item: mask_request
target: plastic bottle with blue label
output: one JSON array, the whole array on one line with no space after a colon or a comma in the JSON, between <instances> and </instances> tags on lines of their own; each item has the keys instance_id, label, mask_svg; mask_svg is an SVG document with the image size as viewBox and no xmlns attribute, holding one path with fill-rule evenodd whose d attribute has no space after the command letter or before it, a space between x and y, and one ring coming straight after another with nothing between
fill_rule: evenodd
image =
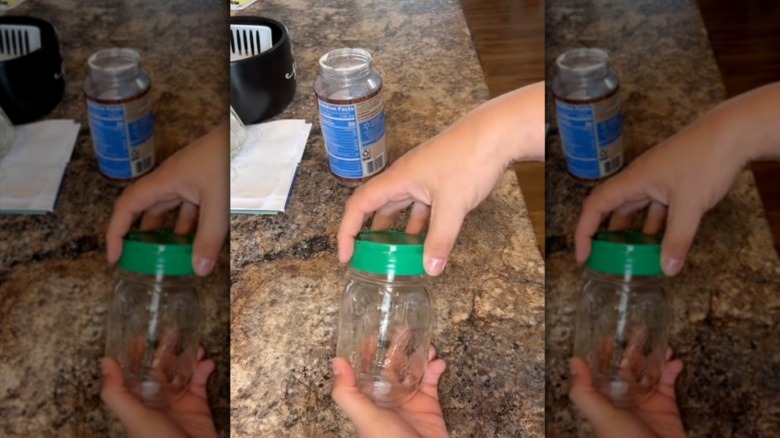
<instances>
[{"instance_id":1,"label":"plastic bottle with blue label","mask_svg":"<svg viewBox=\"0 0 780 438\"><path fill-rule=\"evenodd\" d=\"M150 89L151 85L150 77L140 68L140 55L134 50L122 48L100 50L89 58L89 76L84 80L83 89L86 99L89 122L100 172L108 178L120 180L132 180L149 172L155 167L154 124Z\"/></svg>"},{"instance_id":2,"label":"plastic bottle with blue label","mask_svg":"<svg viewBox=\"0 0 780 438\"><path fill-rule=\"evenodd\" d=\"M582 48L567 51L556 59L557 74L553 82L553 93L555 98L558 126L569 173L582 180L599 180L615 173L621 169L624 163L624 157L622 140L623 128L623 119L620 105L618 76L610 69L608 53L600 49Z\"/></svg>"},{"instance_id":3,"label":"plastic bottle with blue label","mask_svg":"<svg viewBox=\"0 0 780 438\"><path fill-rule=\"evenodd\" d=\"M385 130L385 116L382 98L382 79L373 67L371 55L367 50L346 48L331 51L319 59L320 73L315 82L314 89L317 96L321 128L329 160L330 171L340 183L350 186L356 186L383 170L387 162Z\"/></svg>"}]
</instances>

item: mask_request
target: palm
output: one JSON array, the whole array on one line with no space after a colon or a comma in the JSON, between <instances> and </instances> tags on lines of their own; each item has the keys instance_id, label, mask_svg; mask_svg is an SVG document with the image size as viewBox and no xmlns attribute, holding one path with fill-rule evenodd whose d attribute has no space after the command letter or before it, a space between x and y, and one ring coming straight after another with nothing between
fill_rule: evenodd
<instances>
[{"instance_id":1,"label":"palm","mask_svg":"<svg viewBox=\"0 0 780 438\"><path fill-rule=\"evenodd\" d=\"M416 394L408 402L397 408L395 413L399 417L399 421L403 421L411 426L423 437L440 437L447 436L447 431L446 426L438 397L436 386L424 384Z\"/></svg>"},{"instance_id":2,"label":"palm","mask_svg":"<svg viewBox=\"0 0 780 438\"><path fill-rule=\"evenodd\" d=\"M208 404L205 385L193 381L184 395L168 406L164 410L173 423L177 425L186 432L187 436L194 437L203 437L213 435L214 427L213 422Z\"/></svg>"},{"instance_id":3,"label":"palm","mask_svg":"<svg viewBox=\"0 0 780 438\"><path fill-rule=\"evenodd\" d=\"M638 421L650 427L656 435L664 437L672 437L685 436L674 392L674 385L661 384L648 400L638 406L634 411Z\"/></svg>"}]
</instances>

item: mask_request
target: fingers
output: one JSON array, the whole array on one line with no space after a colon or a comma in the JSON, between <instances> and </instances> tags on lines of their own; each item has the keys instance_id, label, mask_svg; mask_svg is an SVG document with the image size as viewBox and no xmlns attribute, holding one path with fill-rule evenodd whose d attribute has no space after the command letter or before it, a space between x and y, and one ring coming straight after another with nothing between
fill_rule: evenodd
<instances>
[{"instance_id":1,"label":"fingers","mask_svg":"<svg viewBox=\"0 0 780 438\"><path fill-rule=\"evenodd\" d=\"M197 205L189 202L183 202L180 208L176 223L174 228L174 232L181 235L189 234L195 231L199 213L199 209Z\"/></svg>"},{"instance_id":2,"label":"fingers","mask_svg":"<svg viewBox=\"0 0 780 438\"><path fill-rule=\"evenodd\" d=\"M673 200L670 204L666 229L662 244L661 259L663 271L666 275L673 276L680 272L694 237L704 210L688 200L678 198Z\"/></svg>"},{"instance_id":3,"label":"fingers","mask_svg":"<svg viewBox=\"0 0 780 438\"><path fill-rule=\"evenodd\" d=\"M676 400L675 389L676 378L679 376L683 369L683 361L676 359L668 362L665 365L662 372L659 384L658 391L671 398Z\"/></svg>"},{"instance_id":4,"label":"fingers","mask_svg":"<svg viewBox=\"0 0 780 438\"><path fill-rule=\"evenodd\" d=\"M601 223L608 214L626 202L639 202L645 198L642 187L636 183L632 183L623 171L614 177L603 185L596 188L585 201L575 233L575 254L577 262L581 264L588 260L590 253L592 236L596 233Z\"/></svg>"},{"instance_id":5,"label":"fingers","mask_svg":"<svg viewBox=\"0 0 780 438\"><path fill-rule=\"evenodd\" d=\"M207 190L203 195L203 201L199 211L198 227L193 244L193 268L198 275L204 276L211 272L215 264L220 251L225 241L228 232L229 210L229 196L217 190Z\"/></svg>"},{"instance_id":6,"label":"fingers","mask_svg":"<svg viewBox=\"0 0 780 438\"><path fill-rule=\"evenodd\" d=\"M178 207L181 203L181 199L174 199L169 201L156 203L147 209L143 214L140 226L140 230L153 230L161 228L164 224L168 212Z\"/></svg>"},{"instance_id":7,"label":"fingers","mask_svg":"<svg viewBox=\"0 0 780 438\"><path fill-rule=\"evenodd\" d=\"M215 361L208 359L206 360L201 360L196 364L191 382L189 387L189 391L201 398L207 399L207 391L206 387L208 379L215 368Z\"/></svg>"},{"instance_id":8,"label":"fingers","mask_svg":"<svg viewBox=\"0 0 780 438\"><path fill-rule=\"evenodd\" d=\"M337 237L338 243L338 253L340 263L347 263L350 259L354 250L354 238L360 231L369 215L390 201L394 189L391 184L385 182L387 173L376 177L353 193L345 205L344 215L339 228Z\"/></svg>"},{"instance_id":9,"label":"fingers","mask_svg":"<svg viewBox=\"0 0 780 438\"><path fill-rule=\"evenodd\" d=\"M666 206L657 202L652 202L649 207L643 230L644 234L653 235L659 233L663 228L666 220L667 210Z\"/></svg>"},{"instance_id":10,"label":"fingers","mask_svg":"<svg viewBox=\"0 0 780 438\"><path fill-rule=\"evenodd\" d=\"M144 211L159 201L164 194L151 189L155 187L154 181L150 182L154 177L153 174L126 189L123 193L115 202L113 211L107 231L106 235L107 243L107 256L108 262L112 264L117 262L120 257L122 250L122 239L129 230L135 219Z\"/></svg>"},{"instance_id":11,"label":"fingers","mask_svg":"<svg viewBox=\"0 0 780 438\"><path fill-rule=\"evenodd\" d=\"M407 207L410 202L406 202L396 203L392 202L387 204L386 204L376 211L372 221L371 230L386 230L392 227L398 219L403 209Z\"/></svg>"},{"instance_id":12,"label":"fingers","mask_svg":"<svg viewBox=\"0 0 780 438\"><path fill-rule=\"evenodd\" d=\"M659 382L658 391L668 397L674 400L676 399L675 386L677 377L679 376L683 369L683 362L680 360L671 360L673 356L673 350L669 347L667 347L665 358L666 362L664 365Z\"/></svg>"},{"instance_id":13,"label":"fingers","mask_svg":"<svg viewBox=\"0 0 780 438\"><path fill-rule=\"evenodd\" d=\"M415 202L412 207L405 231L410 234L421 234L427 227L431 210L429 206L421 202Z\"/></svg>"},{"instance_id":14,"label":"fingers","mask_svg":"<svg viewBox=\"0 0 780 438\"><path fill-rule=\"evenodd\" d=\"M441 377L446 369L446 364L442 359L437 359L431 361L427 364L420 389L421 392L437 400L439 399L438 392L438 384Z\"/></svg>"},{"instance_id":15,"label":"fingers","mask_svg":"<svg viewBox=\"0 0 780 438\"><path fill-rule=\"evenodd\" d=\"M465 216L467 212L456 206L460 205L452 199L445 198L442 193L442 197L435 199L432 207L429 230L425 240L424 253L424 264L426 272L432 276L437 276L443 272L458 235Z\"/></svg>"}]
</instances>

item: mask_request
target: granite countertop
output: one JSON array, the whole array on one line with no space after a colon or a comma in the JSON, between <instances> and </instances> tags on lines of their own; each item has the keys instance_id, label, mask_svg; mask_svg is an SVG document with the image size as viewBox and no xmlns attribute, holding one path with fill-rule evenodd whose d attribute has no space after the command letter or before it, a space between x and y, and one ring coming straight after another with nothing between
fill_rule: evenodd
<instances>
[{"instance_id":1,"label":"granite countertop","mask_svg":"<svg viewBox=\"0 0 780 438\"><path fill-rule=\"evenodd\" d=\"M143 65L152 78L153 103L156 117L155 134L158 162L210 130L228 115L228 62L227 7L211 0L150 2L138 0L109 1L37 0L24 3L6 14L38 16L51 22L58 28L65 65L66 85L64 99L46 119L69 118L81 123L81 130L64 180L55 213L42 216L0 216L0 417L0 436L41 436L88 437L122 436L120 425L100 400L100 362L104 349L106 311L113 285L113 270L105 261L105 233L113 202L124 186L110 183L98 173L81 90L82 81L87 73L87 58L98 49L110 47L131 47L140 51ZM228 394L228 254L226 249L216 273L199 286L206 317L203 343L209 356L216 360L217 368L209 383L210 401L223 436L227 436Z\"/></svg>"},{"instance_id":2,"label":"granite countertop","mask_svg":"<svg viewBox=\"0 0 780 438\"><path fill-rule=\"evenodd\" d=\"M690 436L775 436L780 434L780 340L776 335L780 312L780 266L751 173L744 171L727 197L704 218L682 275L665 282L672 309L671 346L686 365L676 385L682 418ZM724 99L725 93L704 26L694 1L686 0L646 2L565 0L548 2L546 20L546 51L548 88L547 115L554 122L554 107L549 90L555 58L568 48L594 46L608 50L621 80L621 98L625 119L624 142L630 159L671 135ZM582 272L574 263L573 236L582 202L589 190L568 177L558 137L548 141L546 179L556 189L547 191L547 381L546 389L547 437L589 436L589 427L568 400L568 359L572 352L573 326Z\"/></svg>"},{"instance_id":3,"label":"granite countertop","mask_svg":"<svg viewBox=\"0 0 780 438\"><path fill-rule=\"evenodd\" d=\"M233 215L231 221L231 428L232 436L325 437L354 436L354 429L330 396L332 376L330 363L335 354L339 302L347 269L337 263L335 238L344 204L352 190L341 186L329 174L312 87L319 56L339 47L362 47L370 50L383 77L390 154L393 159L440 131L489 97L464 17L456 0L417 1L412 0L355 2L344 0L328 2L328 6L301 0L268 0L254 5L241 14L270 16L285 23L290 31L297 62L298 86L296 97L281 118L302 118L314 123L287 212L275 217ZM448 366L440 384L440 395L445 417L454 437L543 436L544 332L544 267L514 174L507 172L493 194L467 218L445 274L431 283L437 311L433 342Z\"/></svg>"}]
</instances>

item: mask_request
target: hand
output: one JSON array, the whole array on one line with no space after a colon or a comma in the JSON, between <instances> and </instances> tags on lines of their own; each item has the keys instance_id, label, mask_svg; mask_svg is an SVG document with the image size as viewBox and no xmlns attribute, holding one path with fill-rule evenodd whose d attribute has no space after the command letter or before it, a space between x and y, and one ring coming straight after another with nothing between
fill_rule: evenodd
<instances>
[{"instance_id":1,"label":"hand","mask_svg":"<svg viewBox=\"0 0 780 438\"><path fill-rule=\"evenodd\" d=\"M189 388L181 397L161 410L148 408L125 387L122 371L116 361L110 358L103 358L101 365L104 377L101 393L101 397L111 410L120 420L129 438L163 437L170 438L212 438L217 436L207 400L206 383L215 366L213 360L202 360L205 351L200 347L198 354L198 359Z\"/></svg>"},{"instance_id":2,"label":"hand","mask_svg":"<svg viewBox=\"0 0 780 438\"><path fill-rule=\"evenodd\" d=\"M371 229L378 230L390 228L405 208L412 206L406 232L412 234L422 233L430 220L430 228L425 242L424 265L428 275L439 275L444 269L466 215L487 197L510 163L517 160L544 160L544 89L541 83L520 89L495 99L476 109L437 136L410 151L394 163L388 170L372 179L356 191L347 203L338 235L339 261L346 264L352 256L355 237L370 214L375 212Z\"/></svg>"},{"instance_id":3,"label":"hand","mask_svg":"<svg viewBox=\"0 0 780 438\"><path fill-rule=\"evenodd\" d=\"M224 124L176 153L163 163L157 169L128 188L116 201L107 233L107 259L112 264L119 260L122 250L122 239L138 216L143 215L140 227L143 231L161 227L168 212L173 209L180 208L174 231L179 234L188 234L197 228L193 249L193 268L198 275L207 275L213 268L228 232L229 201L229 155L228 151L229 135L228 125Z\"/></svg>"},{"instance_id":4,"label":"hand","mask_svg":"<svg viewBox=\"0 0 780 438\"><path fill-rule=\"evenodd\" d=\"M435 358L435 350L432 346L429 351L428 362L421 387L411 399L399 407L392 409L378 407L357 388L355 375L348 361L342 358L336 358L333 362L334 384L331 396L354 424L361 438L407 437L412 438L436 438L449 436L439 402L437 389L438 381L445 369L445 362Z\"/></svg>"},{"instance_id":5,"label":"hand","mask_svg":"<svg viewBox=\"0 0 780 438\"><path fill-rule=\"evenodd\" d=\"M649 207L643 231L647 234L656 234L665 224L666 230L662 244L662 268L667 275L676 275L681 270L702 216L724 197L744 166L752 160L780 157L780 123L780 110L776 104L780 96L780 82L753 91L732 99L712 110L687 128L640 156L624 170L594 190L585 202L575 234L576 258L579 263L585 263L590 253L591 239L604 219L611 214L609 229L623 229L629 226L635 213Z\"/></svg>"},{"instance_id":6,"label":"hand","mask_svg":"<svg viewBox=\"0 0 780 438\"><path fill-rule=\"evenodd\" d=\"M570 366L572 381L569 393L570 398L593 426L597 436L601 438L620 438L624 437L643 438L673 438L686 436L677 405L674 387L676 379L684 367L680 360L671 360L672 350L668 347L665 363L657 389L646 401L631 409L616 408L594 387L592 375L585 361L579 357L571 359Z\"/></svg>"}]
</instances>

